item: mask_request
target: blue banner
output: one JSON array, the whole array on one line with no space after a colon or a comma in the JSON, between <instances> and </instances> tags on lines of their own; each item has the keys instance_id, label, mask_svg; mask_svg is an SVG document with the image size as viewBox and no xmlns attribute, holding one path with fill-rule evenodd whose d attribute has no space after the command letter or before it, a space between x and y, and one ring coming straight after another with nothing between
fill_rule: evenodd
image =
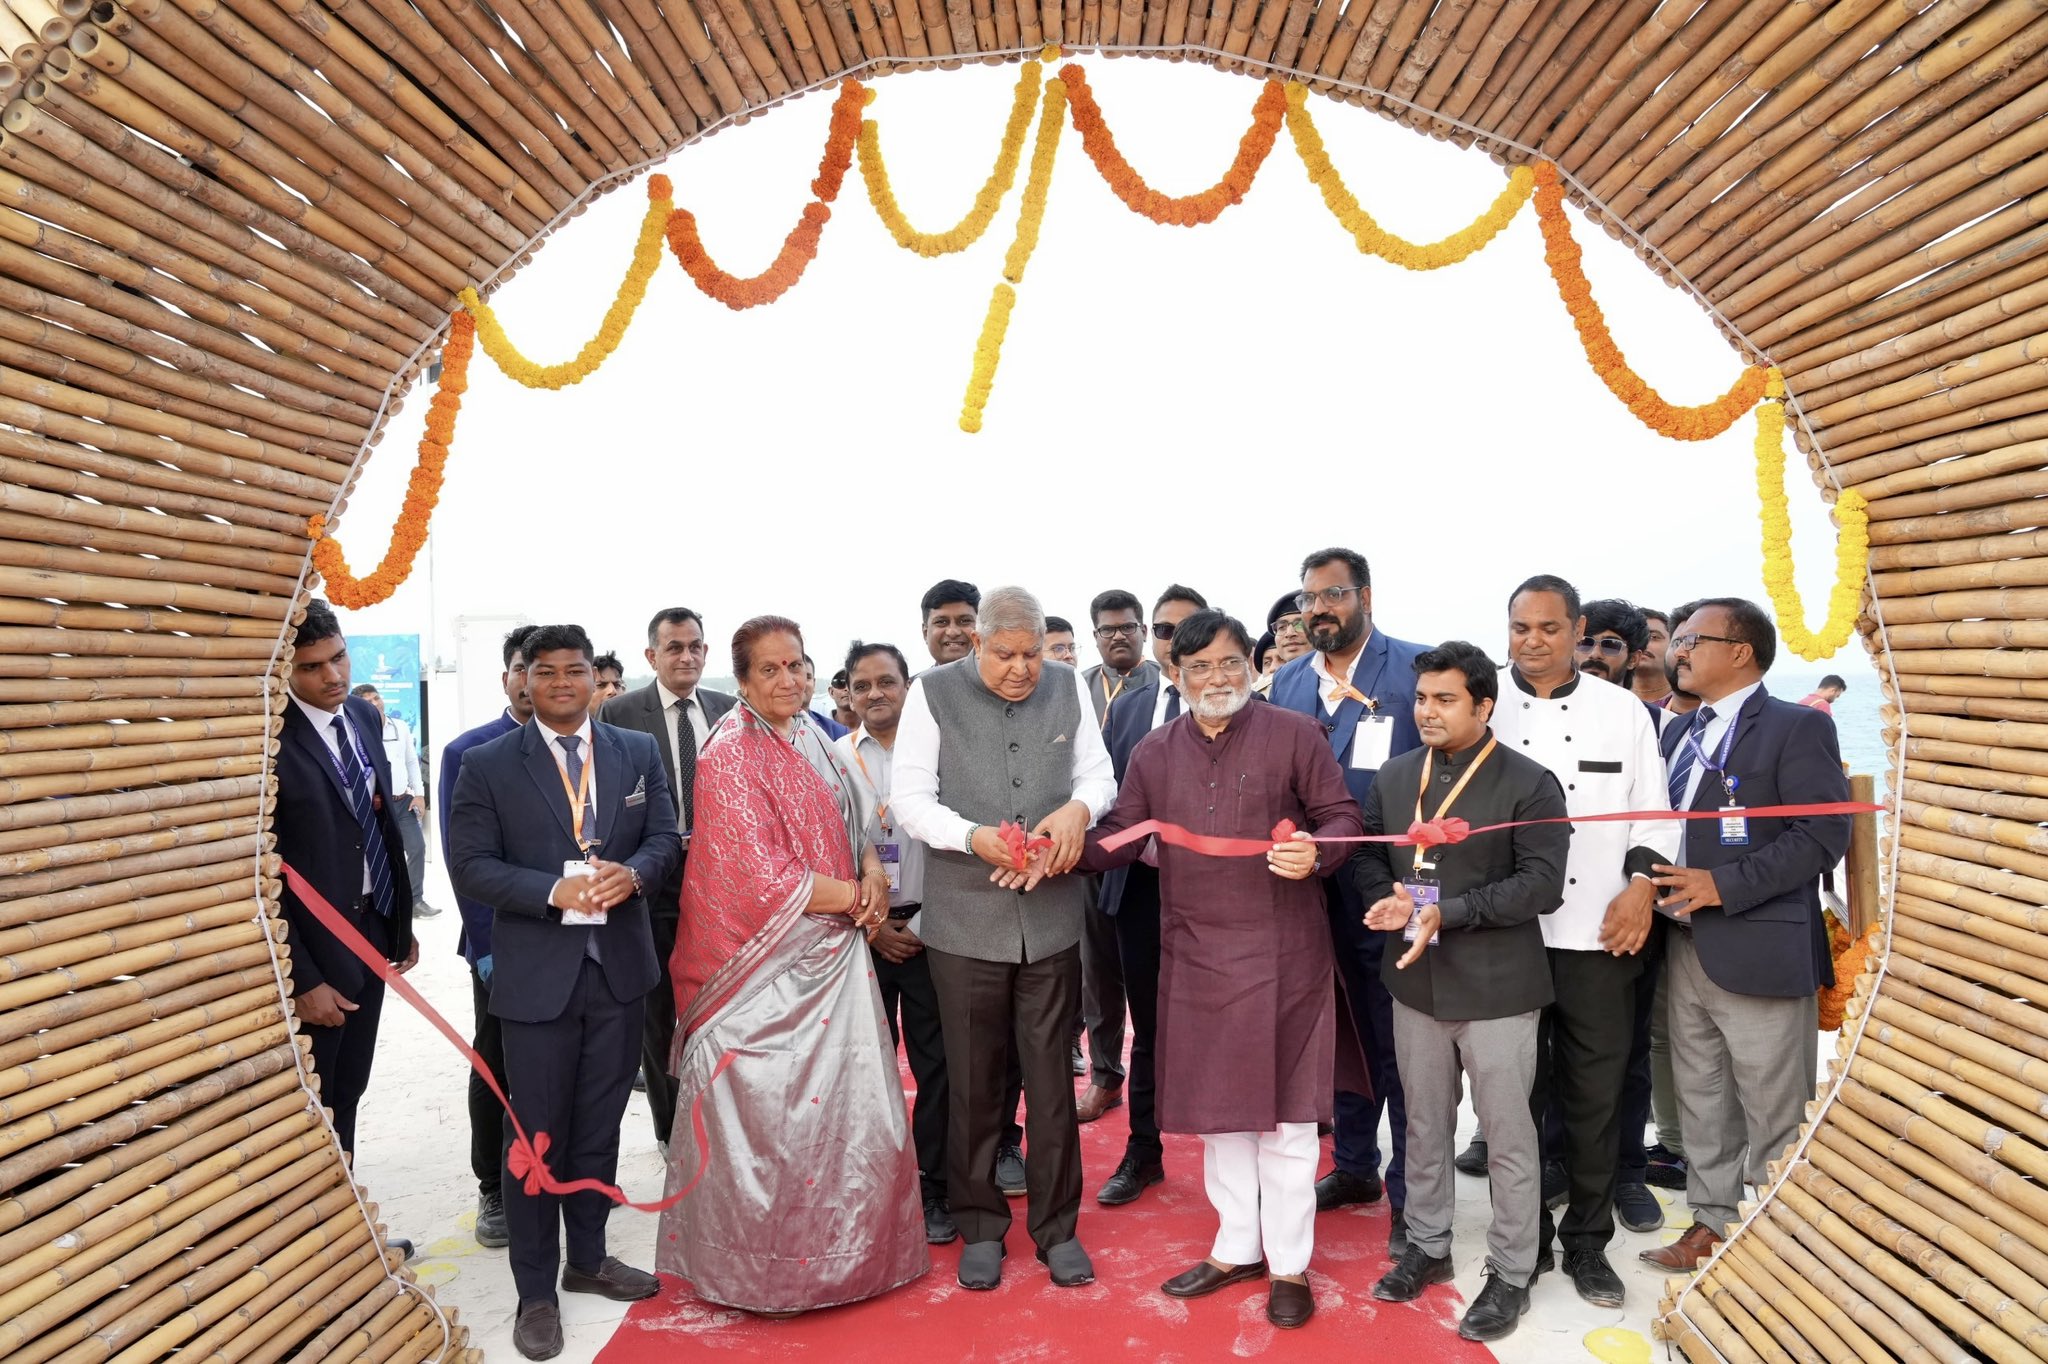
<instances>
[{"instance_id":1,"label":"blue banner","mask_svg":"<svg viewBox=\"0 0 2048 1364\"><path fill-rule=\"evenodd\" d=\"M417 737L421 729L421 675L420 636L416 634L398 635L358 635L349 637L347 645L351 664L351 688L365 684L375 687L383 701L386 715L403 719Z\"/></svg>"}]
</instances>

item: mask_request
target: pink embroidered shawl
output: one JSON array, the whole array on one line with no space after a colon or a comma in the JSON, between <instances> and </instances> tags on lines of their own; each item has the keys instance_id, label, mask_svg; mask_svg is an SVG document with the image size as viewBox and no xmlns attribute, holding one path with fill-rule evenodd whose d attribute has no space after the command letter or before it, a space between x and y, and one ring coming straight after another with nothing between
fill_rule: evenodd
<instances>
[{"instance_id":1,"label":"pink embroidered shawl","mask_svg":"<svg viewBox=\"0 0 2048 1364\"><path fill-rule=\"evenodd\" d=\"M851 880L856 872L846 819L833 789L796 744L819 746L848 789L858 789L834 752L800 718L796 743L779 735L747 705L736 705L715 729L698 760L695 782L695 824L681 893L679 934L670 965L680 1026L677 1043L736 991L808 906L813 874Z\"/></svg>"}]
</instances>

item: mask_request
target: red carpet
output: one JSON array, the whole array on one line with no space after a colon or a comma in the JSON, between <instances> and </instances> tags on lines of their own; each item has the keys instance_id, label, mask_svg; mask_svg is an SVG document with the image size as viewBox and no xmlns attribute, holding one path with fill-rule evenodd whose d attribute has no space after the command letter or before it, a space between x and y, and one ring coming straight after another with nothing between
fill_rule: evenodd
<instances>
[{"instance_id":1,"label":"red carpet","mask_svg":"<svg viewBox=\"0 0 2048 1364\"><path fill-rule=\"evenodd\" d=\"M934 1248L929 1275L878 1299L776 1322L700 1302L682 1281L663 1276L663 1294L634 1306L598 1359L601 1364L671 1364L680 1357L900 1364L906 1361L1055 1361L1123 1358L1176 1364L1232 1358L1410 1360L1432 1364L1493 1364L1489 1350L1458 1339L1454 1327L1464 1305L1449 1285L1434 1286L1415 1305L1391 1306L1372 1301L1369 1287L1385 1271L1388 1216L1384 1203L1320 1216L1311 1279L1318 1312L1302 1330L1278 1331L1264 1319L1264 1283L1233 1286L1207 1298L1184 1302L1162 1294L1157 1285L1206 1256L1214 1233L1214 1214L1202 1189L1199 1139L1167 1137L1167 1180L1124 1208L1102 1208L1092 1196L1120 1159L1128 1130L1125 1107L1082 1129L1085 1182L1079 1233L1099 1277L1083 1289L1055 1289L1034 1256L1017 1199L1002 1287L991 1292L964 1292L954 1279L960 1243Z\"/></svg>"}]
</instances>

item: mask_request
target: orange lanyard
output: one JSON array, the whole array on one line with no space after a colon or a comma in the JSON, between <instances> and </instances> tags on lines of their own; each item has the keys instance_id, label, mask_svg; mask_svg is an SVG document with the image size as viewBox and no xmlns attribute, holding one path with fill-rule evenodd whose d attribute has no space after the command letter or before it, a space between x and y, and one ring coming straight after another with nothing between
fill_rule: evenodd
<instances>
[{"instance_id":1,"label":"orange lanyard","mask_svg":"<svg viewBox=\"0 0 2048 1364\"><path fill-rule=\"evenodd\" d=\"M1478 755L1439 806L1432 818L1441 820L1497 746L1497 739L1490 738L1485 747ZM1415 823L1423 823L1423 794L1428 788L1433 766L1434 749L1429 749L1426 754L1415 805Z\"/></svg>"},{"instance_id":2,"label":"orange lanyard","mask_svg":"<svg viewBox=\"0 0 2048 1364\"><path fill-rule=\"evenodd\" d=\"M566 762L557 764L558 776L566 796L571 802L572 835L580 851L587 855L591 848L598 845L599 840L593 839L586 842L583 831L585 808L590 795L594 754L583 763L576 788L572 789L566 771Z\"/></svg>"},{"instance_id":3,"label":"orange lanyard","mask_svg":"<svg viewBox=\"0 0 2048 1364\"><path fill-rule=\"evenodd\" d=\"M875 790L880 801L877 812L879 821L885 828L889 827L889 804L871 774L857 743L852 746L854 757L869 785Z\"/></svg>"},{"instance_id":4,"label":"orange lanyard","mask_svg":"<svg viewBox=\"0 0 2048 1364\"><path fill-rule=\"evenodd\" d=\"M1104 707L1103 714L1098 722L1099 728L1106 728L1109 707L1125 688L1129 677L1119 677L1114 691L1110 688L1108 675L1106 671L1098 677L1104 697Z\"/></svg>"}]
</instances>

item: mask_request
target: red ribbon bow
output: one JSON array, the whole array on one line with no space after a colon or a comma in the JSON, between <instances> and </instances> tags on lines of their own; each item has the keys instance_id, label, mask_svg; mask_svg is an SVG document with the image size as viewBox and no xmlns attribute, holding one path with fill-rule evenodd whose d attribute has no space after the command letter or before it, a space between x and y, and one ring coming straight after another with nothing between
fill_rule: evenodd
<instances>
[{"instance_id":1,"label":"red ribbon bow","mask_svg":"<svg viewBox=\"0 0 2048 1364\"><path fill-rule=\"evenodd\" d=\"M998 826L997 833L1009 851L1013 870L1024 872L1031 854L1052 848L1053 840L1046 836L1029 837L1021 825L1006 821Z\"/></svg>"},{"instance_id":2,"label":"red ribbon bow","mask_svg":"<svg viewBox=\"0 0 2048 1364\"><path fill-rule=\"evenodd\" d=\"M1465 840L1470 832L1470 826L1464 818L1440 816L1434 819L1413 822L1407 832L1408 839L1415 846L1424 848L1459 843Z\"/></svg>"}]
</instances>

